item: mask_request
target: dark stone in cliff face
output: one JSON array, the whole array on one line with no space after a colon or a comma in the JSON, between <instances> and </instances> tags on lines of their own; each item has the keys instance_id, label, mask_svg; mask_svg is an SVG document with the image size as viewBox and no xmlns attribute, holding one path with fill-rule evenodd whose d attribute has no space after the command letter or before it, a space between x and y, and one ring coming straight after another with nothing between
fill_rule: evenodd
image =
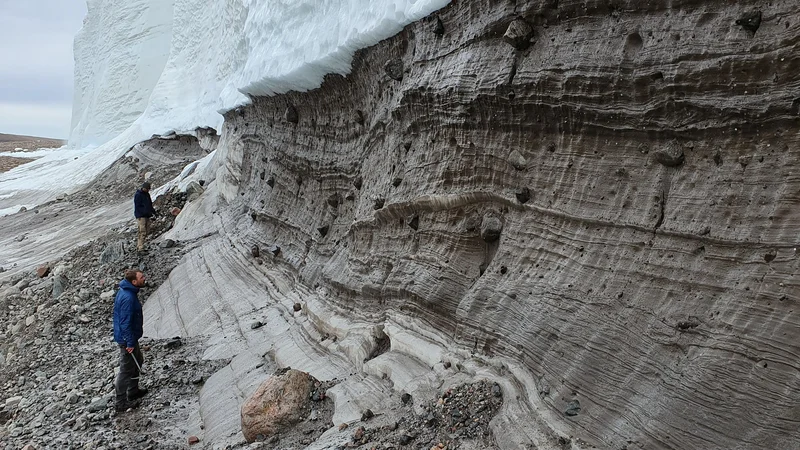
<instances>
[{"instance_id":1,"label":"dark stone in cliff face","mask_svg":"<svg viewBox=\"0 0 800 450\"><path fill-rule=\"evenodd\" d=\"M654 152L654 159L660 164L667 167L677 167L683 164L685 159L683 150L681 146L675 142L671 142Z\"/></svg>"},{"instance_id":2,"label":"dark stone in cliff face","mask_svg":"<svg viewBox=\"0 0 800 450\"><path fill-rule=\"evenodd\" d=\"M762 12L757 10L749 12L745 14L734 23L741 26L744 29L754 33L759 29L761 23L762 17Z\"/></svg>"},{"instance_id":3,"label":"dark stone in cliff face","mask_svg":"<svg viewBox=\"0 0 800 450\"><path fill-rule=\"evenodd\" d=\"M527 161L521 153L517 150L513 150L509 155L508 160L509 164L517 170L521 171L527 169Z\"/></svg>"},{"instance_id":4,"label":"dark stone in cliff face","mask_svg":"<svg viewBox=\"0 0 800 450\"><path fill-rule=\"evenodd\" d=\"M491 216L486 216L481 223L480 228L480 233L483 240L487 242L493 242L498 240L501 234L503 226L502 222L499 218Z\"/></svg>"},{"instance_id":5,"label":"dark stone in cliff face","mask_svg":"<svg viewBox=\"0 0 800 450\"><path fill-rule=\"evenodd\" d=\"M320 227L317 229L321 237L325 237L328 233L329 229L329 226L325 225L326 226Z\"/></svg>"},{"instance_id":6,"label":"dark stone in cliff face","mask_svg":"<svg viewBox=\"0 0 800 450\"><path fill-rule=\"evenodd\" d=\"M339 194L331 194L326 201L328 205L332 207L333 208L337 208L341 202L341 198Z\"/></svg>"},{"instance_id":7,"label":"dark stone in cliff face","mask_svg":"<svg viewBox=\"0 0 800 450\"><path fill-rule=\"evenodd\" d=\"M359 190L362 188L363 183L363 179L361 176L358 176L354 179L353 183L354 187Z\"/></svg>"},{"instance_id":8,"label":"dark stone in cliff face","mask_svg":"<svg viewBox=\"0 0 800 450\"><path fill-rule=\"evenodd\" d=\"M403 179L399 177L395 177L392 182L392 186L395 187L399 187L403 180Z\"/></svg>"},{"instance_id":9,"label":"dark stone in cliff face","mask_svg":"<svg viewBox=\"0 0 800 450\"><path fill-rule=\"evenodd\" d=\"M275 184L275 180L274 177L270 176L267 180L267 185L271 188L273 188Z\"/></svg>"},{"instance_id":10,"label":"dark stone in cliff face","mask_svg":"<svg viewBox=\"0 0 800 450\"><path fill-rule=\"evenodd\" d=\"M531 193L529 188L525 187L520 189L515 192L515 196L518 202L522 204L524 204L528 202L531 198Z\"/></svg>"},{"instance_id":11,"label":"dark stone in cliff face","mask_svg":"<svg viewBox=\"0 0 800 450\"><path fill-rule=\"evenodd\" d=\"M397 81L402 81L403 77L404 68L402 60L398 59L393 59L386 62L384 69L387 75L391 78Z\"/></svg>"},{"instance_id":12,"label":"dark stone in cliff face","mask_svg":"<svg viewBox=\"0 0 800 450\"><path fill-rule=\"evenodd\" d=\"M436 17L434 22L434 26L433 33L440 36L444 34L445 30L444 25L440 18Z\"/></svg>"},{"instance_id":13,"label":"dark stone in cliff face","mask_svg":"<svg viewBox=\"0 0 800 450\"><path fill-rule=\"evenodd\" d=\"M287 107L284 114L284 119L288 122L295 124L299 123L299 117L298 113L296 109L293 105L289 104Z\"/></svg>"},{"instance_id":14,"label":"dark stone in cliff face","mask_svg":"<svg viewBox=\"0 0 800 450\"><path fill-rule=\"evenodd\" d=\"M418 230L419 222L419 215L415 215L407 219L407 223L409 227L415 230Z\"/></svg>"},{"instance_id":15,"label":"dark stone in cliff face","mask_svg":"<svg viewBox=\"0 0 800 450\"><path fill-rule=\"evenodd\" d=\"M258 245L253 245L251 248L251 256L255 258L258 258L260 254L259 247Z\"/></svg>"},{"instance_id":16,"label":"dark stone in cliff face","mask_svg":"<svg viewBox=\"0 0 800 450\"><path fill-rule=\"evenodd\" d=\"M534 31L530 24L525 20L520 18L512 21L509 25L503 37L504 40L518 50L525 50L531 45L531 41L534 35Z\"/></svg>"},{"instance_id":17,"label":"dark stone in cliff face","mask_svg":"<svg viewBox=\"0 0 800 450\"><path fill-rule=\"evenodd\" d=\"M377 198L376 200L375 198L373 209L378 210L383 208L385 203L385 199L383 198Z\"/></svg>"},{"instance_id":18,"label":"dark stone in cliff face","mask_svg":"<svg viewBox=\"0 0 800 450\"><path fill-rule=\"evenodd\" d=\"M570 402L569 402L566 409L565 410L565 415L570 416L577 416L581 410L580 403L578 400L574 400Z\"/></svg>"},{"instance_id":19,"label":"dark stone in cliff face","mask_svg":"<svg viewBox=\"0 0 800 450\"><path fill-rule=\"evenodd\" d=\"M352 116L352 120L356 123L360 125L363 125L365 121L364 118L363 112L359 110L355 110Z\"/></svg>"}]
</instances>

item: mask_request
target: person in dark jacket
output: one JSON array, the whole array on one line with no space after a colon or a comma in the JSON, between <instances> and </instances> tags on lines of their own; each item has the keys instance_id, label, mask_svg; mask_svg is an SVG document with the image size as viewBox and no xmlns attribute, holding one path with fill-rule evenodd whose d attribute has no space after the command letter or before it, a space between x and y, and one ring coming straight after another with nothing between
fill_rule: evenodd
<instances>
[{"instance_id":1,"label":"person in dark jacket","mask_svg":"<svg viewBox=\"0 0 800 450\"><path fill-rule=\"evenodd\" d=\"M144 242L150 230L150 225L152 217L156 215L149 192L151 186L149 182L144 182L139 190L137 190L134 196L134 215L137 221L138 227L138 237L137 248L140 252L144 250Z\"/></svg>"},{"instance_id":2,"label":"person in dark jacket","mask_svg":"<svg viewBox=\"0 0 800 450\"><path fill-rule=\"evenodd\" d=\"M127 270L121 283L114 302L113 319L114 339L118 346L120 353L120 370L115 383L115 408L119 413L138 406L138 400L147 393L147 389L139 387L140 368L144 361L138 342L143 334L143 318L142 307L137 295L139 291L145 284L145 277L142 271L136 270Z\"/></svg>"}]
</instances>

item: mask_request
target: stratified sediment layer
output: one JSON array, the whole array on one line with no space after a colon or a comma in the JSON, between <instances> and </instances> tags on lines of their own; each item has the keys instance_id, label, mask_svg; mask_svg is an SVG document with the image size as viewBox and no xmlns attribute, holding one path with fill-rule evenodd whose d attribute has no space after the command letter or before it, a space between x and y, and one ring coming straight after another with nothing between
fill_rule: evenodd
<instances>
[{"instance_id":1,"label":"stratified sediment layer","mask_svg":"<svg viewBox=\"0 0 800 450\"><path fill-rule=\"evenodd\" d=\"M800 18L794 2L656 1L645 2L557 1L519 3L486 1L457 3L358 54L350 76L330 76L320 89L266 98L227 114L218 152L219 170L211 189L179 217L174 238L209 234L218 262L201 264L192 256L183 278L210 285L186 295L166 284L148 303L150 333L227 336L246 350L250 341L269 349L280 364L346 378L351 373L430 387L460 371L504 380L504 387L516 393L493 424L501 448L558 448L568 441L575 448L790 448L799 443L800 329L797 249L800 226L800 115ZM254 330L239 322L269 315L277 321L271 332ZM390 352L364 363L384 334L392 340ZM422 367L403 376L404 356ZM301 314L290 311L296 301L305 306Z\"/></svg>"}]
</instances>

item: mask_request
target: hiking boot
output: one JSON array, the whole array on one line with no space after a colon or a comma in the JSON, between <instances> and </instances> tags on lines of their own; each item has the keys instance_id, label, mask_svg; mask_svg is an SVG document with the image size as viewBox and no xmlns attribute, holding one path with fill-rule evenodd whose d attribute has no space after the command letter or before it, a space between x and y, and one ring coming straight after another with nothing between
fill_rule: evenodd
<instances>
[{"instance_id":1,"label":"hiking boot","mask_svg":"<svg viewBox=\"0 0 800 450\"><path fill-rule=\"evenodd\" d=\"M133 401L117 402L115 405L115 409L117 413L123 413L131 409L135 409L140 405L141 401L139 400L135 400Z\"/></svg>"},{"instance_id":2,"label":"hiking boot","mask_svg":"<svg viewBox=\"0 0 800 450\"><path fill-rule=\"evenodd\" d=\"M148 389L144 388L139 388L135 393L131 394L130 393L127 395L128 401L134 401L143 397L148 393Z\"/></svg>"}]
</instances>

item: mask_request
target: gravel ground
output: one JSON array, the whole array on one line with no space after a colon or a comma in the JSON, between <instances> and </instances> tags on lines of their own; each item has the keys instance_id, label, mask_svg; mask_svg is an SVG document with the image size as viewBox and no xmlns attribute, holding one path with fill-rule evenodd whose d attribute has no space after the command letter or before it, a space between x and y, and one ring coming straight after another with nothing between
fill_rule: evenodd
<instances>
[{"instance_id":1,"label":"gravel ground","mask_svg":"<svg viewBox=\"0 0 800 450\"><path fill-rule=\"evenodd\" d=\"M118 362L118 350L112 340L112 306L118 283L126 268L141 268L149 280L139 297L142 303L167 277L183 255L200 243L155 240L144 254L135 252L136 229L112 230L102 238L76 248L57 261L50 261L42 277L34 269L0 283L0 449L45 449L156 449L207 448L184 430L198 408L198 394L207 378L230 362L226 360L202 360L204 340L192 339L141 340L145 361L142 385L150 390L139 408L117 415L113 409L113 383ZM403 395L388 415L365 412L361 422L342 426L338 432L350 434L346 443L337 448L390 449L496 449L488 423L503 403L499 386L485 381L451 388L432 399L415 399ZM324 392L337 382L333 380L316 385L315 396L303 421L279 435L259 442L230 447L253 449L301 449L314 442L323 432L332 428L333 403ZM160 198L155 206L163 212L185 205L187 195L178 193ZM173 217L165 212L154 223L154 239L172 226ZM85 201L106 198L102 193L78 196Z\"/></svg>"}]
</instances>

